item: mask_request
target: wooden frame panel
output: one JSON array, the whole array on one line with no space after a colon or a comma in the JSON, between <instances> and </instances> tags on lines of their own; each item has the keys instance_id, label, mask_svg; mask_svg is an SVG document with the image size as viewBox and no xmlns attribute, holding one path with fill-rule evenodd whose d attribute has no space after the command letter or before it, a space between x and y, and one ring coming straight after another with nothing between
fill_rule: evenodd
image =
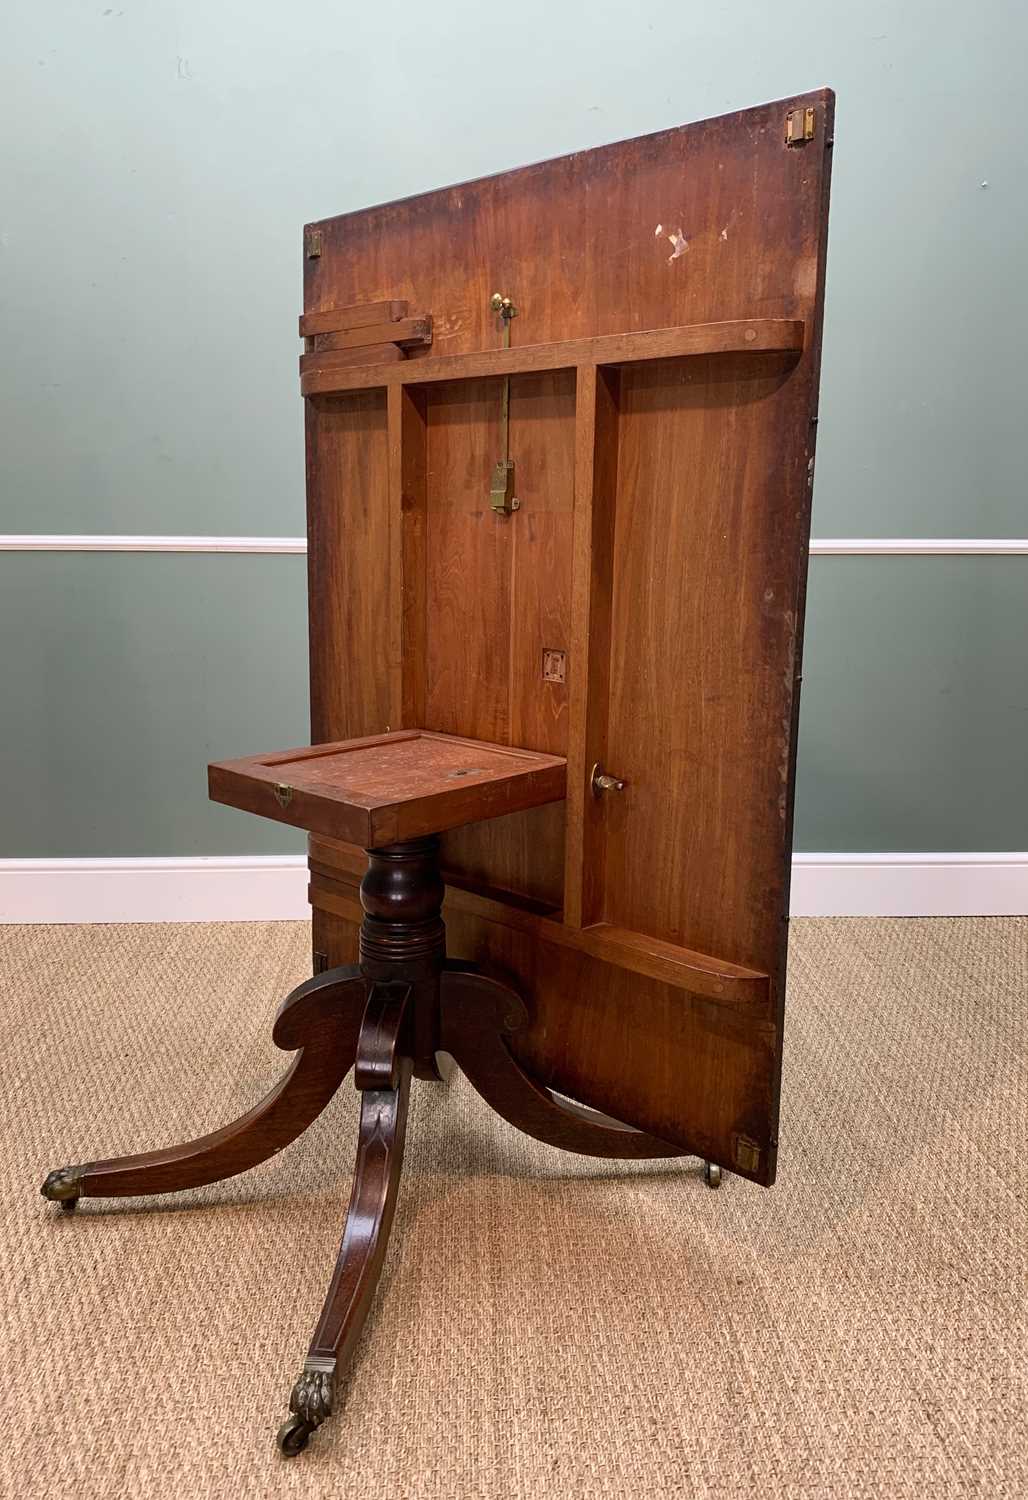
<instances>
[{"instance_id":1,"label":"wooden frame panel","mask_svg":"<svg viewBox=\"0 0 1028 1500\"><path fill-rule=\"evenodd\" d=\"M319 742L385 732L391 727L393 682L382 649L383 625L392 615L393 586L387 563L390 545L390 502L385 392L357 390L307 408L308 573L312 738Z\"/></svg>"}]
</instances>

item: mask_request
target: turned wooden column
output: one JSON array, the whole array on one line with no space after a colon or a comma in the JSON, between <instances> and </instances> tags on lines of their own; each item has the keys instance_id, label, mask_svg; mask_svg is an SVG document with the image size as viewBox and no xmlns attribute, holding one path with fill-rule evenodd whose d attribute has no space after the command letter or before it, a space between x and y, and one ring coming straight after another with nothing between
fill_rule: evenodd
<instances>
[{"instance_id":1,"label":"turned wooden column","mask_svg":"<svg viewBox=\"0 0 1028 1500\"><path fill-rule=\"evenodd\" d=\"M368 850L368 868L361 882L360 895L364 916L360 931L359 963L362 974L371 982L408 984L412 990L412 1045L415 1075L422 1078L439 1079L434 1055L439 1043L439 980L445 958L445 927L440 913L445 889L438 865L439 840L435 835Z\"/></svg>"}]
</instances>

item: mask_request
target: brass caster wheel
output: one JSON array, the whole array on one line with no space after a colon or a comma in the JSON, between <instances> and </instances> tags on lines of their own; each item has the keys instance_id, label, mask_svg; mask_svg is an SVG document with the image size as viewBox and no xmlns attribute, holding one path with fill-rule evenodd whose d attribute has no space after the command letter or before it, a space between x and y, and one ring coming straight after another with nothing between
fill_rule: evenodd
<instances>
[{"instance_id":1,"label":"brass caster wheel","mask_svg":"<svg viewBox=\"0 0 1028 1500\"><path fill-rule=\"evenodd\" d=\"M282 1424L277 1435L277 1446L284 1457L295 1457L306 1448L311 1434L316 1429L293 1414Z\"/></svg>"},{"instance_id":2,"label":"brass caster wheel","mask_svg":"<svg viewBox=\"0 0 1028 1500\"><path fill-rule=\"evenodd\" d=\"M716 1189L720 1188L722 1178L721 1169L719 1165L708 1160L704 1161L704 1169L703 1174L706 1185L712 1189Z\"/></svg>"}]
</instances>

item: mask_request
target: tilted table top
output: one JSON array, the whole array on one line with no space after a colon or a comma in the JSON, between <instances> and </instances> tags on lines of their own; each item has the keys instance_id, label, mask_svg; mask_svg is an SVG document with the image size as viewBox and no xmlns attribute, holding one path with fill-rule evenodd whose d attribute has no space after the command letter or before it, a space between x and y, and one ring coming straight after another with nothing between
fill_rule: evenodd
<instances>
[{"instance_id":1,"label":"tilted table top","mask_svg":"<svg viewBox=\"0 0 1028 1500\"><path fill-rule=\"evenodd\" d=\"M419 730L405 730L383 735L280 751L209 765L209 793L213 800L367 848L379 847L560 800L566 795L566 761L562 757Z\"/></svg>"}]
</instances>

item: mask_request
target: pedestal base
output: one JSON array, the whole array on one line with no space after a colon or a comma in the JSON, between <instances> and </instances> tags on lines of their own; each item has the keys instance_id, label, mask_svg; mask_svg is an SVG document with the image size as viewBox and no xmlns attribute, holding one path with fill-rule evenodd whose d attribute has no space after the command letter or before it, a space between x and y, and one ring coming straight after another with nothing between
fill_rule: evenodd
<instances>
[{"instance_id":1,"label":"pedestal base","mask_svg":"<svg viewBox=\"0 0 1028 1500\"><path fill-rule=\"evenodd\" d=\"M360 1125L354 1181L335 1270L303 1369L291 1389L288 1418L278 1434L282 1454L296 1456L333 1411L339 1380L355 1350L378 1281L394 1213L401 1172L411 1077L439 1080L436 1053L450 1054L494 1110L530 1135L564 1149L597 1156L635 1159L682 1155L682 1150L561 1098L523 1072L508 1045L509 1034L528 1019L523 1001L513 990L465 963L446 960L436 839L431 837L369 851L369 867L360 888L364 911L359 964L327 971L297 987L281 1006L272 1031L276 1044L299 1053L279 1084L253 1110L217 1132L165 1150L55 1169L45 1180L41 1193L67 1210L82 1197L115 1197L171 1192L228 1178L264 1161L295 1139L320 1113L352 1066L360 1101Z\"/></svg>"}]
</instances>

